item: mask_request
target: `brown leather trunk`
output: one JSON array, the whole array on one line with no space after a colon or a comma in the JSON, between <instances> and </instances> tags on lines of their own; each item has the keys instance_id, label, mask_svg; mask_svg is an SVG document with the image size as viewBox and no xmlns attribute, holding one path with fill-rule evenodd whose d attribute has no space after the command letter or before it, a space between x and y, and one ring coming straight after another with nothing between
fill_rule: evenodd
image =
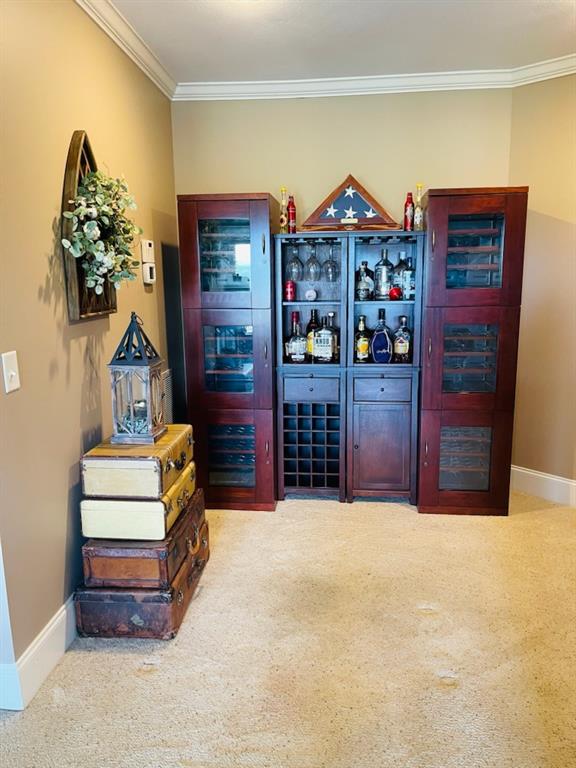
<instances>
[{"instance_id":1,"label":"brown leather trunk","mask_svg":"<svg viewBox=\"0 0 576 768\"><path fill-rule=\"evenodd\" d=\"M82 548L85 587L141 588L163 590L168 589L188 553L194 554L201 549L200 529L204 521L204 498L202 489L197 489L177 522L163 541L128 541L97 539L89 539Z\"/></svg>"},{"instance_id":2,"label":"brown leather trunk","mask_svg":"<svg viewBox=\"0 0 576 768\"><path fill-rule=\"evenodd\" d=\"M83 636L102 637L122 637L170 639L176 635L186 612L209 556L208 524L204 522L200 531L200 549L196 554L188 553L169 588L165 590L147 589L79 588L74 595L78 633Z\"/></svg>"}]
</instances>

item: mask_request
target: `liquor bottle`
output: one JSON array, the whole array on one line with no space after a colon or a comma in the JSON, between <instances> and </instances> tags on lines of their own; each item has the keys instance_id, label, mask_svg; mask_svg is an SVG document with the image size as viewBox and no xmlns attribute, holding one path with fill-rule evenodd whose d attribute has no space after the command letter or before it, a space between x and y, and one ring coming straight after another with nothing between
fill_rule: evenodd
<instances>
[{"instance_id":1,"label":"liquor bottle","mask_svg":"<svg viewBox=\"0 0 576 768\"><path fill-rule=\"evenodd\" d=\"M360 315L359 317L357 330L355 335L354 350L354 359L356 363L368 363L370 360L370 333L366 326L366 315Z\"/></svg>"},{"instance_id":2,"label":"liquor bottle","mask_svg":"<svg viewBox=\"0 0 576 768\"><path fill-rule=\"evenodd\" d=\"M360 301L364 301L372 299L374 294L374 280L368 273L367 262L363 261L357 273L357 277L356 281L355 290L356 299Z\"/></svg>"},{"instance_id":3,"label":"liquor bottle","mask_svg":"<svg viewBox=\"0 0 576 768\"><path fill-rule=\"evenodd\" d=\"M414 231L424 231L424 211L422 203L423 187L422 183L417 183L416 186L413 225Z\"/></svg>"},{"instance_id":4,"label":"liquor bottle","mask_svg":"<svg viewBox=\"0 0 576 768\"><path fill-rule=\"evenodd\" d=\"M287 209L288 217L288 233L292 234L296 233L296 208L293 196L291 194L288 199Z\"/></svg>"},{"instance_id":5,"label":"liquor bottle","mask_svg":"<svg viewBox=\"0 0 576 768\"><path fill-rule=\"evenodd\" d=\"M328 314L328 326L333 332L333 339L334 349L333 362L339 362L340 356L340 332L339 328L335 324L335 312L331 310Z\"/></svg>"},{"instance_id":6,"label":"liquor bottle","mask_svg":"<svg viewBox=\"0 0 576 768\"><path fill-rule=\"evenodd\" d=\"M403 315L399 317L400 324L398 328L394 333L393 340L393 357L392 362L397 363L410 363L412 356L412 334L407 325L407 317Z\"/></svg>"},{"instance_id":7,"label":"liquor bottle","mask_svg":"<svg viewBox=\"0 0 576 768\"><path fill-rule=\"evenodd\" d=\"M328 327L327 318L323 316L321 328L316 330L313 337L313 355L315 363L330 363L334 362L334 333L332 329Z\"/></svg>"},{"instance_id":8,"label":"liquor bottle","mask_svg":"<svg viewBox=\"0 0 576 768\"><path fill-rule=\"evenodd\" d=\"M314 362L314 337L315 331L319 329L320 326L317 309L311 309L311 316L306 328L306 337L307 341L306 346L306 355L308 362Z\"/></svg>"},{"instance_id":9,"label":"liquor bottle","mask_svg":"<svg viewBox=\"0 0 576 768\"><path fill-rule=\"evenodd\" d=\"M285 346L287 361L291 363L302 363L306 362L306 350L307 340L305 336L301 333L299 317L299 312L296 311L292 313L292 332Z\"/></svg>"},{"instance_id":10,"label":"liquor bottle","mask_svg":"<svg viewBox=\"0 0 576 768\"><path fill-rule=\"evenodd\" d=\"M279 218L280 232L282 234L288 234L288 221L287 198L287 191L286 187L281 187L280 193L281 191L280 214Z\"/></svg>"},{"instance_id":11,"label":"liquor bottle","mask_svg":"<svg viewBox=\"0 0 576 768\"><path fill-rule=\"evenodd\" d=\"M397 265L393 268L392 286L397 287L403 290L404 282L404 272L407 266L406 261L406 251L399 251L399 259Z\"/></svg>"},{"instance_id":12,"label":"liquor bottle","mask_svg":"<svg viewBox=\"0 0 576 768\"><path fill-rule=\"evenodd\" d=\"M370 350L373 362L380 364L391 363L393 355L393 343L391 331L387 326L385 320L385 309L380 307L378 322L373 333L370 344Z\"/></svg>"},{"instance_id":13,"label":"liquor bottle","mask_svg":"<svg viewBox=\"0 0 576 768\"><path fill-rule=\"evenodd\" d=\"M413 266L412 257L406 257L406 267L403 274L403 283L402 287L404 298L411 301L415 299L415 271Z\"/></svg>"},{"instance_id":14,"label":"liquor bottle","mask_svg":"<svg viewBox=\"0 0 576 768\"><path fill-rule=\"evenodd\" d=\"M405 231L413 231L414 215L414 206L413 202L412 193L408 191L404 207L404 212L403 227Z\"/></svg>"},{"instance_id":15,"label":"liquor bottle","mask_svg":"<svg viewBox=\"0 0 576 768\"><path fill-rule=\"evenodd\" d=\"M376 263L374 271L375 278L374 279L375 284L374 291L374 298L382 300L388 298L388 293L391 286L391 280L393 273L393 265L389 260L387 254L387 249L383 249L380 260Z\"/></svg>"}]
</instances>

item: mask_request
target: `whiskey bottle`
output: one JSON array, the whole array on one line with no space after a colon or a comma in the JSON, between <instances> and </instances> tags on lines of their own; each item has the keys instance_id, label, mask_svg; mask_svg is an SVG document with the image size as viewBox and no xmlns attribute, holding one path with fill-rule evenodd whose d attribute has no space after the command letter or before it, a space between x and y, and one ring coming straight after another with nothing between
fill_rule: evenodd
<instances>
[{"instance_id":1,"label":"whiskey bottle","mask_svg":"<svg viewBox=\"0 0 576 768\"><path fill-rule=\"evenodd\" d=\"M281 187L281 200L280 205L279 226L281 234L288 234L288 222L287 199L287 192L286 187Z\"/></svg>"},{"instance_id":2,"label":"whiskey bottle","mask_svg":"<svg viewBox=\"0 0 576 768\"><path fill-rule=\"evenodd\" d=\"M399 251L399 259L397 265L394 267L392 281L392 286L397 287L403 290L404 284L404 272L407 266L406 261L406 251Z\"/></svg>"},{"instance_id":3,"label":"whiskey bottle","mask_svg":"<svg viewBox=\"0 0 576 768\"><path fill-rule=\"evenodd\" d=\"M385 309L380 307L378 322L373 333L370 344L370 350L373 363L386 364L392 362L393 352L393 344L391 331L387 326L385 322Z\"/></svg>"},{"instance_id":4,"label":"whiskey bottle","mask_svg":"<svg viewBox=\"0 0 576 768\"><path fill-rule=\"evenodd\" d=\"M318 310L312 308L311 312L311 316L306 328L306 357L309 362L314 363L314 334L320 327L318 315Z\"/></svg>"},{"instance_id":5,"label":"whiskey bottle","mask_svg":"<svg viewBox=\"0 0 576 768\"><path fill-rule=\"evenodd\" d=\"M374 290L374 280L368 273L367 262L362 262L357 274L355 290L356 299L360 301L365 301L373 298Z\"/></svg>"},{"instance_id":6,"label":"whiskey bottle","mask_svg":"<svg viewBox=\"0 0 576 768\"><path fill-rule=\"evenodd\" d=\"M413 224L414 231L424 231L424 213L422 201L423 189L423 185L417 182L416 187Z\"/></svg>"},{"instance_id":7,"label":"whiskey bottle","mask_svg":"<svg viewBox=\"0 0 576 768\"><path fill-rule=\"evenodd\" d=\"M323 316L321 328L316 330L313 337L313 355L315 363L330 363L334 362L334 334L332 329L328 327L327 318Z\"/></svg>"},{"instance_id":8,"label":"whiskey bottle","mask_svg":"<svg viewBox=\"0 0 576 768\"><path fill-rule=\"evenodd\" d=\"M391 362L409 364L412 358L412 334L407 325L407 316L400 316L399 321L400 325L394 333L393 344L393 358Z\"/></svg>"},{"instance_id":9,"label":"whiskey bottle","mask_svg":"<svg viewBox=\"0 0 576 768\"><path fill-rule=\"evenodd\" d=\"M411 301L415 299L415 271L413 265L412 257L406 257L406 266L404 270L402 288L404 299Z\"/></svg>"},{"instance_id":10,"label":"whiskey bottle","mask_svg":"<svg viewBox=\"0 0 576 768\"><path fill-rule=\"evenodd\" d=\"M331 310L328 314L328 326L333 332L333 341L334 347L333 362L339 362L340 356L340 332L339 328L335 324L335 312Z\"/></svg>"},{"instance_id":11,"label":"whiskey bottle","mask_svg":"<svg viewBox=\"0 0 576 768\"><path fill-rule=\"evenodd\" d=\"M370 360L370 333L366 326L366 315L360 315L359 317L357 330L355 335L354 350L354 359L356 363L368 363Z\"/></svg>"},{"instance_id":12,"label":"whiskey bottle","mask_svg":"<svg viewBox=\"0 0 576 768\"><path fill-rule=\"evenodd\" d=\"M299 312L292 312L292 332L285 346L286 356L287 361L291 363L302 363L306 362L306 349L307 341L305 336L301 334L299 318Z\"/></svg>"},{"instance_id":13,"label":"whiskey bottle","mask_svg":"<svg viewBox=\"0 0 576 768\"><path fill-rule=\"evenodd\" d=\"M413 231L414 215L414 206L413 202L412 193L408 191L404 207L403 229L406 231Z\"/></svg>"}]
</instances>

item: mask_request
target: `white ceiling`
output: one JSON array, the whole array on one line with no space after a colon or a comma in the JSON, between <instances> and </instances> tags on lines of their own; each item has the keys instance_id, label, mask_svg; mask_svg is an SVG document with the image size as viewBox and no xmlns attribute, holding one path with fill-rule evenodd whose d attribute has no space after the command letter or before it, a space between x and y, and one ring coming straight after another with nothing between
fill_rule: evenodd
<instances>
[{"instance_id":1,"label":"white ceiling","mask_svg":"<svg viewBox=\"0 0 576 768\"><path fill-rule=\"evenodd\" d=\"M568 55L576 50L576 0L112 0L112 4L126 19L155 55L176 83L288 80L369 76L433 72L509 69Z\"/></svg>"}]
</instances>

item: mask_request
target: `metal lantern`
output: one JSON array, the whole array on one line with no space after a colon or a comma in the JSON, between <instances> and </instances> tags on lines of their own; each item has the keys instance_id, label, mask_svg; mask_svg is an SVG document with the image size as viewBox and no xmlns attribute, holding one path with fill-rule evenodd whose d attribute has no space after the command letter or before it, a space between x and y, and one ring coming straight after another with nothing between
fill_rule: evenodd
<instances>
[{"instance_id":1,"label":"metal lantern","mask_svg":"<svg viewBox=\"0 0 576 768\"><path fill-rule=\"evenodd\" d=\"M166 431L163 408L163 390L161 378L162 360L142 328L142 322L135 312L131 312L131 320L117 349L108 367L111 379L114 434L111 439L111 443L150 444Z\"/></svg>"}]
</instances>

